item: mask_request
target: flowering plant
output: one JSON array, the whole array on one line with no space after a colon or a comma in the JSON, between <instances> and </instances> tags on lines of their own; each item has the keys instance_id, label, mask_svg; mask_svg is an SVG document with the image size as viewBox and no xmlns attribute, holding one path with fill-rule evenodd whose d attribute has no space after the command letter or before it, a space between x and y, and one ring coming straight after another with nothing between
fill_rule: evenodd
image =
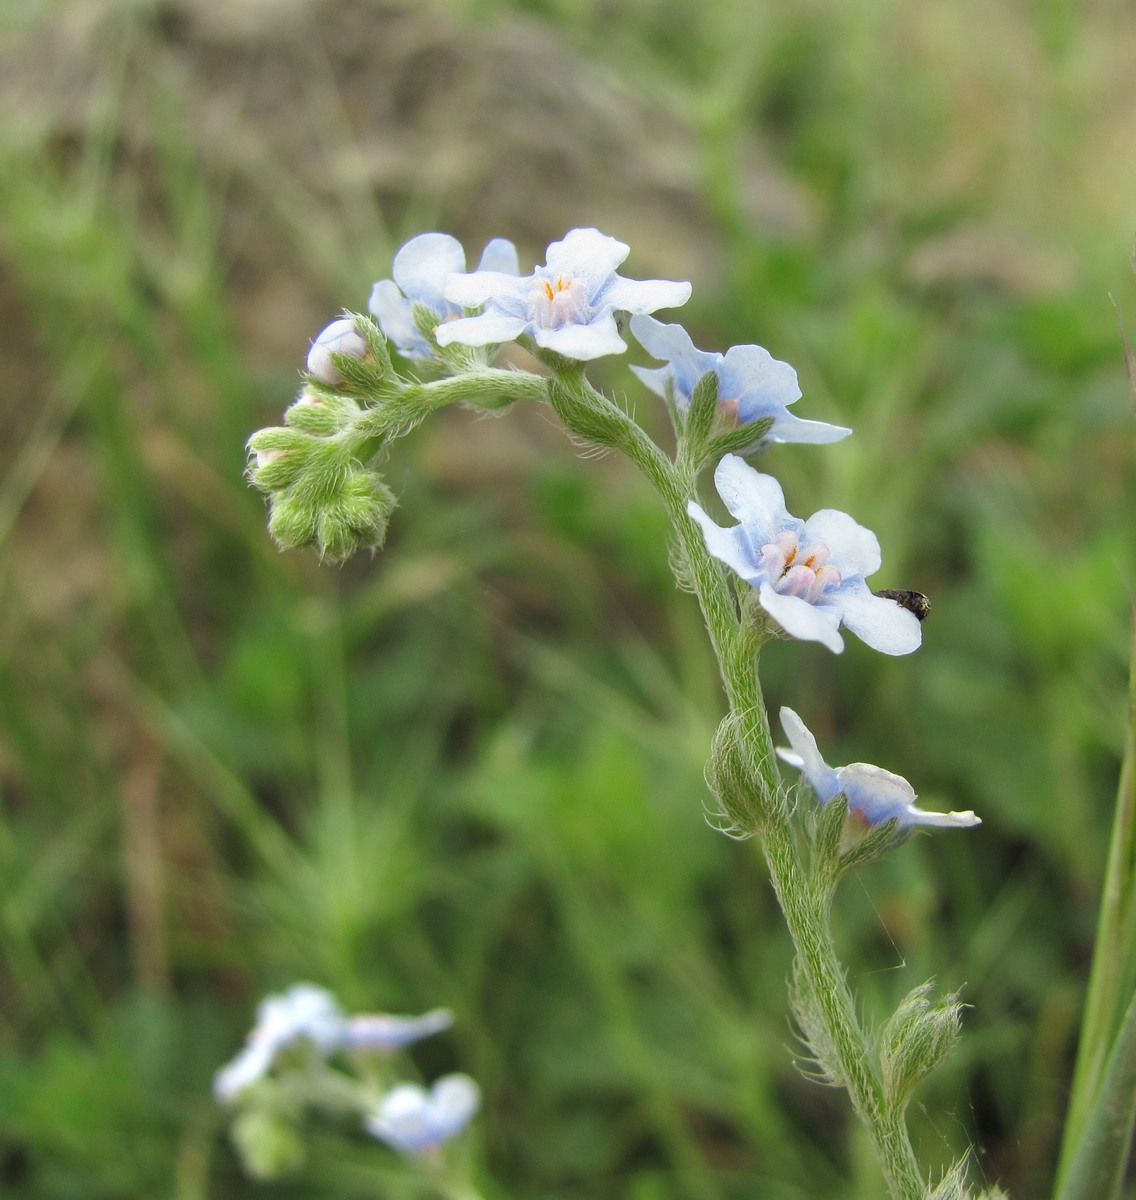
<instances>
[{"instance_id":1,"label":"flowering plant","mask_svg":"<svg viewBox=\"0 0 1136 1200\"><path fill-rule=\"evenodd\" d=\"M576 229L548 247L546 264L522 276L512 243L491 241L476 271L466 273L464 251L451 236L435 233L415 237L395 255L392 279L375 284L368 315L347 314L314 339L303 389L279 427L260 431L249 440L249 479L268 496L271 533L283 549L310 545L332 561L381 546L395 501L376 468L395 440L434 412L454 404L489 413L526 401L547 405L575 438L624 454L649 480L672 524L675 581L698 599L729 705L713 739L706 774L719 829L759 842L796 951L790 999L809 1067L819 1079L844 1089L879 1161L885 1186L894 1200L994 1200L1000 1189L972 1190L965 1156L936 1181L920 1167L905 1125L905 1109L917 1085L948 1054L960 1032L962 1006L955 994L935 998L931 982L912 989L881 1029L868 1027L836 953L828 922L833 895L844 874L895 848L920 827L972 827L981 823L973 812L925 812L906 778L867 763L830 768L803 720L788 707L779 714L791 748L775 750L756 665L759 648L773 637L815 641L840 654L844 627L882 654L907 656L920 646L928 602L916 592L873 591L867 580L882 568L876 536L842 511L824 507L804 521L790 514L779 482L743 458L783 442L822 444L841 440L852 431L788 413L801 394L795 371L758 345L736 346L721 353L698 350L684 329L648 315L686 302L691 285L667 280L634 281L616 274L630 247L593 229ZM391 1024L392 1018L338 1018L325 1003L292 994L288 1005L267 1001L247 1048L217 1079L222 1098L251 1095L302 1042L309 1068ZM402 1084L372 1105L365 1122L370 1133L409 1154L433 1150L470 1120L479 1103L475 1084L458 1074L432 1087ZM673 456L654 442L624 407L589 383L584 364L629 349L623 333L628 315L631 335L663 366L631 369L666 404L676 434ZM722 526L702 505L699 480L712 465L717 493L737 524ZM497 349L515 341L533 358L532 370L494 366ZM777 757L801 772L818 804L798 803L796 789L778 773ZM431 1014L395 1024L410 1038L440 1028L445 1018ZM392 346L415 370L396 367Z\"/></svg>"}]
</instances>

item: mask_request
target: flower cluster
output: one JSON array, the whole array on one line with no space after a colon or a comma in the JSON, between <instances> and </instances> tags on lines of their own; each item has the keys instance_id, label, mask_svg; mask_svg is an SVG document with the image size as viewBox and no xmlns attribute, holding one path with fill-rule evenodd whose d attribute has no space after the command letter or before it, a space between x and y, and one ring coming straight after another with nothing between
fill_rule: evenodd
<instances>
[{"instance_id":1,"label":"flower cluster","mask_svg":"<svg viewBox=\"0 0 1136 1200\"><path fill-rule=\"evenodd\" d=\"M428 1090L407 1081L376 1091L371 1081L382 1076L395 1053L422 1039L451 1028L453 1013L440 1007L419 1016L345 1013L331 993L311 983L300 983L262 1000L244 1048L214 1076L214 1096L242 1112L235 1129L246 1133L238 1145L255 1174L275 1174L283 1164L273 1160L273 1149L280 1144L280 1128L274 1123L284 1097L298 1098L308 1105L342 1111L345 1101L358 1111L365 1131L411 1157L432 1154L465 1129L481 1104L477 1083L463 1074L444 1075ZM350 1062L365 1065L363 1082L355 1083L326 1064L337 1053ZM248 1130L255 1132L250 1145Z\"/></svg>"},{"instance_id":2,"label":"flower cluster","mask_svg":"<svg viewBox=\"0 0 1136 1200\"><path fill-rule=\"evenodd\" d=\"M357 545L378 545L394 500L357 447L376 453L428 411L454 401L488 409L525 399L547 400L576 436L625 450L644 436L625 412L581 383L579 364L626 351L625 328L660 366L632 366L641 383L664 400L674 423L680 459L696 468L715 460L714 485L736 525L721 526L688 491L682 504L708 554L735 576L741 618L763 638L780 634L842 652L844 628L884 655L905 655L920 647L927 602L917 593L871 589L867 581L882 565L876 536L842 511L821 508L805 521L789 513L779 482L740 457L782 442L825 444L846 438L850 429L796 416L790 409L802 396L795 369L757 345L732 346L724 352L700 350L682 325L664 323L649 314L686 303L692 288L686 281L627 279L618 273L630 246L593 228L579 228L547 247L546 262L523 275L514 244L498 237L487 244L476 270L467 271L463 246L447 233L426 233L410 239L394 256L392 276L375 284L369 301L372 317L339 318L315 339L308 356L309 379L283 430L265 430L250 441L252 478L271 495L273 533L286 546L313 540L340 558ZM873 824L898 814L905 823L968 825L967 813L932 821L894 791L894 776L856 763L837 772L852 809ZM491 368L496 347L517 341L539 357L549 374ZM439 369L453 378L418 384L397 376L385 348L388 344L413 363ZM799 745L805 734L793 732L795 750L822 802L832 796L832 780ZM268 1040L248 1047L245 1070L268 1055ZM368 410L356 403L370 378L377 402Z\"/></svg>"}]
</instances>

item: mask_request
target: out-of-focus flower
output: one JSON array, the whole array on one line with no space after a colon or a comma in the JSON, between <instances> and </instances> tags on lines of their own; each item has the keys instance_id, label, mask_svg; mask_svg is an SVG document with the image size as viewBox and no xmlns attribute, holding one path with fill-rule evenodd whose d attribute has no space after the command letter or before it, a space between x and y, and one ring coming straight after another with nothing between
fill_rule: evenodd
<instances>
[{"instance_id":1,"label":"out-of-focus flower","mask_svg":"<svg viewBox=\"0 0 1136 1200\"><path fill-rule=\"evenodd\" d=\"M922 825L945 827L971 827L982 823L973 811L941 813L923 811L915 806L916 794L910 783L903 777L871 764L853 763L837 768L829 767L822 757L812 734L793 710L783 706L780 711L781 723L792 746L792 751L778 748L777 755L804 774L822 804L826 803L841 792L846 796L850 813L857 814L870 825L877 825L895 817L901 826Z\"/></svg>"},{"instance_id":2,"label":"out-of-focus flower","mask_svg":"<svg viewBox=\"0 0 1136 1200\"><path fill-rule=\"evenodd\" d=\"M445 288L446 299L465 308L485 307L481 314L456 320L438 329L439 344L454 342L474 346L510 342L527 333L538 346L581 361L626 351L615 317L616 312L639 314L684 304L692 291L689 283L659 280L637 281L624 279L615 272L631 250L627 245L592 228L570 230L563 240L548 245L547 264L522 279L489 270L451 276Z\"/></svg>"},{"instance_id":3,"label":"out-of-focus flower","mask_svg":"<svg viewBox=\"0 0 1136 1200\"><path fill-rule=\"evenodd\" d=\"M316 337L307 355L307 368L313 377L326 384L336 386L344 382L343 377L333 364L331 357L332 352L350 355L361 360L368 352L368 345L350 318L341 318L329 324Z\"/></svg>"},{"instance_id":4,"label":"out-of-focus flower","mask_svg":"<svg viewBox=\"0 0 1136 1200\"><path fill-rule=\"evenodd\" d=\"M350 1049L392 1050L403 1047L450 1028L453 1022L453 1014L449 1010L439 1008L416 1017L384 1014L364 1014L348 1017L343 1036L343 1047Z\"/></svg>"},{"instance_id":5,"label":"out-of-focus flower","mask_svg":"<svg viewBox=\"0 0 1136 1200\"><path fill-rule=\"evenodd\" d=\"M473 1079L463 1074L451 1074L438 1079L429 1090L413 1084L402 1084L395 1087L384 1096L376 1112L365 1120L365 1128L373 1135L406 1155L421 1155L429 1153L463 1130L478 1110L480 1103L480 1090Z\"/></svg>"},{"instance_id":6,"label":"out-of-focus flower","mask_svg":"<svg viewBox=\"0 0 1136 1200\"><path fill-rule=\"evenodd\" d=\"M332 995L316 985L301 982L283 993L266 997L258 1006L256 1023L247 1038L245 1047L232 1061L215 1074L214 1093L221 1101L230 1101L246 1088L266 1075L282 1050L299 1042L308 1042L319 1055L325 1057L335 1052L342 1043L345 1026L345 1016Z\"/></svg>"},{"instance_id":7,"label":"out-of-focus flower","mask_svg":"<svg viewBox=\"0 0 1136 1200\"><path fill-rule=\"evenodd\" d=\"M921 627L917 617L892 601L873 595L864 580L880 567L880 549L875 535L839 510L821 509L805 522L788 514L781 487L773 477L760 473L734 454L725 456L715 471L715 484L728 510L741 523L726 530L716 524L695 501L688 504L688 512L701 528L709 551L758 591L761 606L792 637L820 642L837 654L844 649L839 627L846 627L874 649L893 655L910 653L921 644Z\"/></svg>"},{"instance_id":8,"label":"out-of-focus flower","mask_svg":"<svg viewBox=\"0 0 1136 1200\"><path fill-rule=\"evenodd\" d=\"M634 336L652 356L668 364L659 368L630 368L653 392L665 398L670 388L673 405L685 414L699 379L712 370L718 376L718 409L741 424L772 418L774 422L762 439L776 442L831 443L848 436L852 430L820 422L804 420L787 411L802 395L794 368L772 357L767 350L757 345L733 346L725 353L699 351L682 325L664 324L649 315L635 315L629 325Z\"/></svg>"},{"instance_id":9,"label":"out-of-focus flower","mask_svg":"<svg viewBox=\"0 0 1136 1200\"><path fill-rule=\"evenodd\" d=\"M442 322L462 317L462 308L446 299L443 291L448 276L466 272L465 253L460 243L448 234L433 232L419 235L407 242L396 254L392 266L393 278L374 283L368 306L385 335L405 358L421 360L436 359L436 352L419 329L414 318L413 305L418 303L432 310ZM509 276L519 276L519 263L515 247L507 239L493 239L486 246L478 268L478 272L494 272Z\"/></svg>"}]
</instances>

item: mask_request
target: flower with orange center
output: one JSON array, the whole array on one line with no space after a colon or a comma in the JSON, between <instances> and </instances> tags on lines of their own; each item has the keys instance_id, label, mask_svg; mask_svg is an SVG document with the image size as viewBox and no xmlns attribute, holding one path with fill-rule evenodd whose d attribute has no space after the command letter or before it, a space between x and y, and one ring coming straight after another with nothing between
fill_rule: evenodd
<instances>
[{"instance_id":1,"label":"flower with orange center","mask_svg":"<svg viewBox=\"0 0 1136 1200\"><path fill-rule=\"evenodd\" d=\"M580 361L626 351L617 320L616 313L643 314L685 303L691 292L690 283L661 280L636 281L623 278L615 272L631 250L627 245L592 228L570 230L563 240L549 245L546 264L527 277L517 277L493 271L451 275L445 287L445 299L466 309L482 308L483 312L444 324L436 331L440 346L452 343L477 346L509 342L527 334L540 347Z\"/></svg>"},{"instance_id":2,"label":"flower with orange center","mask_svg":"<svg viewBox=\"0 0 1136 1200\"><path fill-rule=\"evenodd\" d=\"M731 568L757 591L762 607L790 637L820 642L838 654L844 648L839 629L848 628L872 648L895 655L910 653L921 644L921 626L916 616L891 600L874 595L865 580L881 566L880 548L875 535L838 510L824 509L803 521L787 513L780 484L771 476L760 473L735 454L725 456L715 472L715 484L729 512L741 522L730 528L721 528L692 500L687 511L701 529L710 554Z\"/></svg>"}]
</instances>

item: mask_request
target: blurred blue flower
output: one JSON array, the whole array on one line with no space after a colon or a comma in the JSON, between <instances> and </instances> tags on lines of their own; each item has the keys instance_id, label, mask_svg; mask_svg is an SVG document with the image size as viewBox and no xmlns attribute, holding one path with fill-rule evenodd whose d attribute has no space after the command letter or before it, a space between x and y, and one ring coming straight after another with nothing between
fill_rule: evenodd
<instances>
[{"instance_id":1,"label":"blurred blue flower","mask_svg":"<svg viewBox=\"0 0 1136 1200\"><path fill-rule=\"evenodd\" d=\"M574 229L547 248L547 264L524 278L484 270L466 275L452 275L445 288L445 299L467 308L484 307L482 314L457 320L437 330L440 345L452 342L476 346L513 341L524 333L530 335L538 346L581 361L626 351L615 316L616 312L645 313L686 303L691 291L690 283L659 280L637 281L624 279L615 272L630 252L629 246L592 228Z\"/></svg>"},{"instance_id":2,"label":"blurred blue flower","mask_svg":"<svg viewBox=\"0 0 1136 1200\"><path fill-rule=\"evenodd\" d=\"M413 1084L402 1084L395 1087L384 1096L376 1112L365 1120L365 1128L373 1135L406 1155L421 1155L429 1153L463 1130L478 1110L480 1103L480 1091L475 1081L464 1074L451 1074L438 1079L429 1090Z\"/></svg>"},{"instance_id":3,"label":"blurred blue flower","mask_svg":"<svg viewBox=\"0 0 1136 1200\"><path fill-rule=\"evenodd\" d=\"M439 1008L417 1017L383 1014L362 1014L349 1017L343 1034L343 1047L350 1049L392 1050L403 1047L419 1040L450 1028L453 1022L453 1015L449 1010Z\"/></svg>"},{"instance_id":4,"label":"blurred blue flower","mask_svg":"<svg viewBox=\"0 0 1136 1200\"><path fill-rule=\"evenodd\" d=\"M942 813L926 812L915 807L916 792L905 778L871 764L854 763L838 768L829 767L822 757L812 734L793 710L783 706L780 711L781 722L793 750L777 749L778 756L804 774L822 804L843 792L847 798L849 812L857 814L870 825L877 825L895 817L901 826L922 825L945 827L968 827L981 824L981 820L971 811Z\"/></svg>"},{"instance_id":5,"label":"blurred blue flower","mask_svg":"<svg viewBox=\"0 0 1136 1200\"><path fill-rule=\"evenodd\" d=\"M324 989L310 983L299 983L283 993L266 997L258 1006L256 1023L247 1038L245 1048L214 1076L214 1093L221 1101L230 1101L246 1088L266 1075L281 1051L297 1042L308 1042L322 1058L334 1053L342 1043L345 1026L345 1017L334 997Z\"/></svg>"},{"instance_id":6,"label":"blurred blue flower","mask_svg":"<svg viewBox=\"0 0 1136 1200\"><path fill-rule=\"evenodd\" d=\"M445 298L444 289L448 276L466 272L465 253L460 243L450 235L434 232L419 235L407 242L396 254L392 266L392 278L374 283L368 306L385 335L405 358L421 360L436 359L435 351L420 331L414 319L413 304L418 302L435 312L441 322L461 317L462 309ZM486 246L478 268L478 272L495 272L510 276L519 276L519 263L515 247L507 239L493 239Z\"/></svg>"},{"instance_id":7,"label":"blurred blue flower","mask_svg":"<svg viewBox=\"0 0 1136 1200\"><path fill-rule=\"evenodd\" d=\"M366 342L350 318L341 318L329 324L318 334L308 352L306 363L309 373L323 383L334 386L344 383L343 377L333 364L331 358L333 352L345 354L361 359L366 355L369 349Z\"/></svg>"},{"instance_id":8,"label":"blurred blue flower","mask_svg":"<svg viewBox=\"0 0 1136 1200\"><path fill-rule=\"evenodd\" d=\"M742 424L772 417L774 423L762 440L805 443L832 443L850 435L851 429L802 419L786 411L802 395L795 370L788 364L773 358L764 348L756 345L733 346L725 353L699 351L682 325L664 324L649 315L635 315L630 322L631 333L652 356L668 364L659 368L630 368L654 393L666 398L670 387L672 402L681 413L687 412L696 383L708 372L714 371L718 378L719 410Z\"/></svg>"},{"instance_id":9,"label":"blurred blue flower","mask_svg":"<svg viewBox=\"0 0 1136 1200\"><path fill-rule=\"evenodd\" d=\"M715 471L715 484L728 510L741 524L723 530L693 501L688 504L688 512L702 530L709 552L732 569L758 591L762 607L792 637L820 642L837 654L844 649L839 627L845 626L873 648L892 655L911 653L921 644L920 620L891 600L874 596L864 580L881 566L880 548L875 535L838 510L822 509L803 522L786 511L782 489L774 478L758 472L737 455L726 455Z\"/></svg>"}]
</instances>

